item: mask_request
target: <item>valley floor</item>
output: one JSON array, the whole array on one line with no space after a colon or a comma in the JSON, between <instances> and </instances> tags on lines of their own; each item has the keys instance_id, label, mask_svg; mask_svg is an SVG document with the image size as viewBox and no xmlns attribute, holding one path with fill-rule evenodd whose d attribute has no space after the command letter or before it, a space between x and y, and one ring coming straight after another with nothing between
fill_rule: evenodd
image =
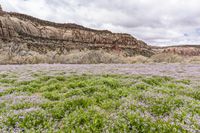
<instances>
[{"instance_id":1,"label":"valley floor","mask_svg":"<svg viewBox=\"0 0 200 133\"><path fill-rule=\"evenodd\" d=\"M46 64L26 65L0 65L0 73L10 73L8 72L16 73L19 77L21 79L26 79L31 78L31 74L36 73L42 73L45 75L52 75L62 73L65 75L76 74L116 74L137 75L147 75L164 76L168 76L176 78L188 78L192 80L200 80L200 65L198 64L180 64L176 63L178 64L93 64L95 65L89 64Z\"/></svg>"},{"instance_id":2,"label":"valley floor","mask_svg":"<svg viewBox=\"0 0 200 133\"><path fill-rule=\"evenodd\" d=\"M0 65L0 132L150 132L168 133L185 132L199 133L200 129L200 65L190 64L117 64L103 65L105 64L91 65L83 65L40 64L36 65Z\"/></svg>"}]
</instances>

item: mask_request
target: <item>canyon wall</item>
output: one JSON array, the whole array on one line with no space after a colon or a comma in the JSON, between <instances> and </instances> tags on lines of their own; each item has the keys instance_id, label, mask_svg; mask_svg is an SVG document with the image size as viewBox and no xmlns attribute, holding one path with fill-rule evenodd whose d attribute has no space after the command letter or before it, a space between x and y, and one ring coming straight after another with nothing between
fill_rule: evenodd
<instances>
[{"instance_id":1,"label":"canyon wall","mask_svg":"<svg viewBox=\"0 0 200 133\"><path fill-rule=\"evenodd\" d=\"M97 50L101 49L109 52L112 51L119 52L126 56L131 56L139 54L145 56L150 56L154 54L151 49L147 44L142 41L138 40L130 35L129 34L113 33L109 31L105 30L96 30L88 28L75 24L67 23L69 24L62 24L41 20L24 14L8 12L0 11L0 40L5 44L9 44L9 49L11 46L14 52L19 52L24 51L22 52L34 51L43 54L47 53L49 51L55 51L59 54L64 54L72 50ZM0 47L5 47L4 45Z\"/></svg>"},{"instance_id":2,"label":"canyon wall","mask_svg":"<svg viewBox=\"0 0 200 133\"><path fill-rule=\"evenodd\" d=\"M158 53L162 53L177 54L183 56L200 56L200 45L178 45L180 46L176 46L160 47L152 47L152 51L153 50L155 54Z\"/></svg>"}]
</instances>

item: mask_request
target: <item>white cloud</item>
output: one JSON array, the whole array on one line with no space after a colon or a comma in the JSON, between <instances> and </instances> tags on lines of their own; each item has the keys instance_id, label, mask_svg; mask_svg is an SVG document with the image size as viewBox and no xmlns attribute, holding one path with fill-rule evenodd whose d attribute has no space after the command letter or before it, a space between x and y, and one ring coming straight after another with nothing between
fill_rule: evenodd
<instances>
[{"instance_id":1,"label":"white cloud","mask_svg":"<svg viewBox=\"0 0 200 133\"><path fill-rule=\"evenodd\" d=\"M199 18L200 10L200 0L125 0L83 0L26 0L0 0L3 7L6 11L14 11L23 13L27 14L43 19L59 22L72 22L83 25L88 27L100 29L108 29L115 32L124 32L129 33L136 37L145 41L150 44L162 45L169 44L200 44L200 16Z\"/></svg>"}]
</instances>

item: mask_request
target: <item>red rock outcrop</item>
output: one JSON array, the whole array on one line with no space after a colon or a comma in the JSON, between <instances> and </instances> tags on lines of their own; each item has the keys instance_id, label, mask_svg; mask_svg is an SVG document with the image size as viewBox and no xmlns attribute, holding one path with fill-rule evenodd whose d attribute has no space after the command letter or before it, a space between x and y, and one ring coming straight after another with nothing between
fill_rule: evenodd
<instances>
[{"instance_id":1,"label":"red rock outcrop","mask_svg":"<svg viewBox=\"0 0 200 133\"><path fill-rule=\"evenodd\" d=\"M90 49L94 50L99 49L104 49L110 51L116 51L123 52L127 56L132 56L136 54L147 56L151 56L153 53L150 47L142 41L140 41L128 34L113 33L109 31L105 30L96 30L88 28L75 24L67 23L69 24L60 24L42 20L27 15L16 13L10 12L6 12L0 11L0 39L4 42L14 42L14 44L22 50L24 49L29 50L35 51L41 53L45 53L49 51L56 51L61 54L74 49L82 50L86 49Z\"/></svg>"},{"instance_id":2,"label":"red rock outcrop","mask_svg":"<svg viewBox=\"0 0 200 133\"><path fill-rule=\"evenodd\" d=\"M172 53L181 55L186 56L200 56L200 49L199 48L191 47L170 47L172 48L167 48L163 50L163 52L168 53Z\"/></svg>"},{"instance_id":3,"label":"red rock outcrop","mask_svg":"<svg viewBox=\"0 0 200 133\"><path fill-rule=\"evenodd\" d=\"M164 53L177 54L183 56L200 56L200 46L198 45L179 45L181 46L177 46L161 47L152 47L152 49L153 49L155 53Z\"/></svg>"}]
</instances>

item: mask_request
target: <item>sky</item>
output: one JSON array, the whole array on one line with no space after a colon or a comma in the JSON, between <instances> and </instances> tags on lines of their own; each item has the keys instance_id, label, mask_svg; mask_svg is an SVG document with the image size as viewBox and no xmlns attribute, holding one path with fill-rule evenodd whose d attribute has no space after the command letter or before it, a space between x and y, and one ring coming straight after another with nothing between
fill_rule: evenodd
<instances>
[{"instance_id":1,"label":"sky","mask_svg":"<svg viewBox=\"0 0 200 133\"><path fill-rule=\"evenodd\" d=\"M3 10L8 11L18 12L30 15L38 18L61 23L75 23L86 27L98 29L106 29L115 32L124 33L128 33L141 40L142 40L151 45L162 46L170 45L189 44L200 44L200 0L0 0Z\"/></svg>"}]
</instances>

